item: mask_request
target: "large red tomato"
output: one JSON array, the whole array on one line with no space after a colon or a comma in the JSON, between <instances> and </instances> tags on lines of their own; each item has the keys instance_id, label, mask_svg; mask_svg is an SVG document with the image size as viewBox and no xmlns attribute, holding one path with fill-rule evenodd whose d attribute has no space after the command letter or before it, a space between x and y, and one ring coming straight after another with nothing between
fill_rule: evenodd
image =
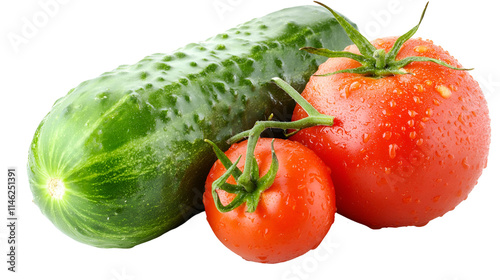
<instances>
[{"instance_id":1,"label":"large red tomato","mask_svg":"<svg viewBox=\"0 0 500 280\"><path fill-rule=\"evenodd\" d=\"M274 145L279 165L279 169L272 185L260 195L260 199L254 212L248 213L245 203L233 210L223 213L216 208L212 194L212 183L227 171L219 159L213 166L206 181L203 199L208 222L215 234L222 243L231 250L247 260L258 262L274 263L286 261L301 255L318 246L329 230L334 221L335 207L335 195L329 171L325 164L309 149L299 143L287 140L275 139ZM271 139L261 137L256 144L255 155L261 176L269 170L272 160ZM226 153L227 157L234 163L239 156L243 156L237 166L243 171L247 146L247 140L233 145ZM235 194L218 189L216 191L223 205L227 205L235 198ZM228 183L235 184L234 177L229 177Z\"/></svg>"},{"instance_id":2,"label":"large red tomato","mask_svg":"<svg viewBox=\"0 0 500 280\"><path fill-rule=\"evenodd\" d=\"M363 74L341 73L328 76L313 76L301 95L321 113L335 116L333 127L312 127L299 132L291 138L302 143L314 151L331 169L332 177L336 190L338 213L373 228L407 226L412 225L421 226L453 209L469 195L486 165L490 139L490 122L487 105L481 89L468 72L453 70L432 62L412 62L400 69L412 74L400 74L374 78ZM411 56L424 56L441 60L456 67L461 66L450 54L430 41L419 39L411 39L402 46L395 60ZM360 67L360 62L347 58L331 58L321 66L316 74L325 74L340 70ZM375 47L388 52L397 38L384 38L372 42ZM307 116L298 105L294 112L293 121ZM349 46L346 51L359 54L358 47Z\"/></svg>"}]
</instances>

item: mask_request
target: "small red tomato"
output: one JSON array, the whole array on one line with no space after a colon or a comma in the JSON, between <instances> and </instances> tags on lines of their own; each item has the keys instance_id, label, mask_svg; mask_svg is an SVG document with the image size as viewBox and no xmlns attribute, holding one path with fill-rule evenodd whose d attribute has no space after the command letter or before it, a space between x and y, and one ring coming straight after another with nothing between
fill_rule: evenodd
<instances>
[{"instance_id":1,"label":"small red tomato","mask_svg":"<svg viewBox=\"0 0 500 280\"><path fill-rule=\"evenodd\" d=\"M399 74L382 77L372 77L363 74L341 73L328 76L313 76L301 95L321 113L335 116L333 127L313 127L302 130L291 138L302 143L314 151L331 169L336 191L338 212L344 216L373 228L408 226L421 226L455 208L472 190L486 165L490 141L490 122L486 101L478 84L468 72L450 69L432 62L410 62L400 70L412 74ZM430 41L419 39L409 39L397 54L396 61L412 56L423 56L440 60L457 67L461 66L450 54ZM352 69L361 65L357 61L347 58L331 58L321 66L316 74L323 74L345 69ZM376 49L384 49L387 54L397 38L391 37L372 41ZM294 112L293 120L301 119L306 115L299 105ZM359 54L357 46L349 46L345 51Z\"/></svg>"},{"instance_id":2,"label":"small red tomato","mask_svg":"<svg viewBox=\"0 0 500 280\"><path fill-rule=\"evenodd\" d=\"M266 263L276 263L286 261L301 255L318 246L329 230L334 220L335 208L335 194L329 170L314 152L299 143L288 140L275 139L274 145L279 164L278 172L272 185L261 194L260 200L254 212L250 213L246 211L245 203L231 211L222 213L217 210L212 195L212 183L227 171L219 159L213 166L206 181L203 200L208 221L217 238L228 248L245 259L251 261ZM256 144L255 155L261 177L270 167L272 159L271 139L261 137ZM237 167L243 170L247 145L247 140L233 145L225 154L233 163L242 155ZM218 189L217 193L223 205L227 205L234 199L235 195ZM236 180L231 176L227 182L233 184Z\"/></svg>"}]
</instances>

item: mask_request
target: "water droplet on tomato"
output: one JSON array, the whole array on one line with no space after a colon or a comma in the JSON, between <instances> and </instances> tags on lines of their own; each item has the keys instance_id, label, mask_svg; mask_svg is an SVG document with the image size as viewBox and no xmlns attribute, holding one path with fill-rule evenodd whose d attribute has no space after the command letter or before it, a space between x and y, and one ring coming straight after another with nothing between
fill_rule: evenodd
<instances>
[{"instance_id":1,"label":"water droplet on tomato","mask_svg":"<svg viewBox=\"0 0 500 280\"><path fill-rule=\"evenodd\" d=\"M436 86L436 88L435 88L442 97L446 99L450 98L452 94L451 90L447 87L443 85L438 85L440 86Z\"/></svg>"},{"instance_id":2,"label":"water droplet on tomato","mask_svg":"<svg viewBox=\"0 0 500 280\"><path fill-rule=\"evenodd\" d=\"M392 132L391 131L387 131L383 133L382 138L386 140L390 140L392 135Z\"/></svg>"},{"instance_id":3,"label":"water droplet on tomato","mask_svg":"<svg viewBox=\"0 0 500 280\"><path fill-rule=\"evenodd\" d=\"M458 117L458 121L461 123L465 125L465 121L463 119L463 115L460 113Z\"/></svg>"},{"instance_id":4,"label":"water droplet on tomato","mask_svg":"<svg viewBox=\"0 0 500 280\"><path fill-rule=\"evenodd\" d=\"M354 81L354 82L350 84L349 89L350 91L353 90L359 89L361 86L361 85L358 81Z\"/></svg>"},{"instance_id":5,"label":"water droplet on tomato","mask_svg":"<svg viewBox=\"0 0 500 280\"><path fill-rule=\"evenodd\" d=\"M417 135L418 134L414 131L410 132L409 135L410 139L415 139Z\"/></svg>"},{"instance_id":6,"label":"water droplet on tomato","mask_svg":"<svg viewBox=\"0 0 500 280\"><path fill-rule=\"evenodd\" d=\"M441 196L439 195L433 197L433 202L438 202L440 200Z\"/></svg>"},{"instance_id":7,"label":"water droplet on tomato","mask_svg":"<svg viewBox=\"0 0 500 280\"><path fill-rule=\"evenodd\" d=\"M415 52L420 53L424 53L428 51L428 47L427 46L423 46L419 45L421 46L416 46L414 49Z\"/></svg>"},{"instance_id":8,"label":"water droplet on tomato","mask_svg":"<svg viewBox=\"0 0 500 280\"><path fill-rule=\"evenodd\" d=\"M433 113L433 110L431 108L427 108L425 112L425 113L427 117L431 117Z\"/></svg>"},{"instance_id":9,"label":"water droplet on tomato","mask_svg":"<svg viewBox=\"0 0 500 280\"><path fill-rule=\"evenodd\" d=\"M367 162L368 162L370 158L369 155L370 154L366 154L363 158L364 161Z\"/></svg>"},{"instance_id":10,"label":"water droplet on tomato","mask_svg":"<svg viewBox=\"0 0 500 280\"><path fill-rule=\"evenodd\" d=\"M364 134L363 135L363 142L366 143L368 142L370 138L370 134L366 133Z\"/></svg>"},{"instance_id":11,"label":"water droplet on tomato","mask_svg":"<svg viewBox=\"0 0 500 280\"><path fill-rule=\"evenodd\" d=\"M267 256L258 256L258 259L264 263L266 262L267 258Z\"/></svg>"},{"instance_id":12,"label":"water droplet on tomato","mask_svg":"<svg viewBox=\"0 0 500 280\"><path fill-rule=\"evenodd\" d=\"M421 138L420 138L416 141L416 145L419 146L423 144L424 140Z\"/></svg>"},{"instance_id":13,"label":"water droplet on tomato","mask_svg":"<svg viewBox=\"0 0 500 280\"><path fill-rule=\"evenodd\" d=\"M407 122L409 127L413 127L414 125L414 120L410 120Z\"/></svg>"},{"instance_id":14,"label":"water droplet on tomato","mask_svg":"<svg viewBox=\"0 0 500 280\"><path fill-rule=\"evenodd\" d=\"M462 166L467 169L471 168L470 167L470 165L468 161L468 157L465 157L462 161Z\"/></svg>"},{"instance_id":15,"label":"water droplet on tomato","mask_svg":"<svg viewBox=\"0 0 500 280\"><path fill-rule=\"evenodd\" d=\"M396 156L396 151L398 147L397 144L390 144L389 147L389 155L391 159L394 159Z\"/></svg>"},{"instance_id":16,"label":"water droplet on tomato","mask_svg":"<svg viewBox=\"0 0 500 280\"><path fill-rule=\"evenodd\" d=\"M408 110L408 115L411 117L415 117L417 114L417 112L413 110Z\"/></svg>"}]
</instances>

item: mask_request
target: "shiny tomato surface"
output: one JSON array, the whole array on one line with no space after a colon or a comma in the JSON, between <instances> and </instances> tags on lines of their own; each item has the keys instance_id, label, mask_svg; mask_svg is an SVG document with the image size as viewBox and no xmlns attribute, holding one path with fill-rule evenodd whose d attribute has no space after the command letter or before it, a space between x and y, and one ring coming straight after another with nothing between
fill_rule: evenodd
<instances>
[{"instance_id":1,"label":"shiny tomato surface","mask_svg":"<svg viewBox=\"0 0 500 280\"><path fill-rule=\"evenodd\" d=\"M230 212L220 213L215 206L211 191L213 182L227 171L219 160L213 166L206 181L204 197L204 203L208 222L219 240L228 248L247 260L266 263L274 263L286 261L301 255L318 246L329 230L334 220L335 208L335 195L329 169L314 152L299 143L289 140L275 139L274 145L279 164L278 172L273 184L261 194L261 199L255 211L251 213L246 212L245 203ZM264 175L269 169L272 160L271 145L271 139L261 138L256 145L255 155L259 168L260 176ZM226 154L233 163L241 155L238 167L243 170L247 145L247 141L232 145ZM223 205L227 205L236 196L219 189L217 192ZM227 182L235 184L234 179L231 175Z\"/></svg>"},{"instance_id":2,"label":"shiny tomato surface","mask_svg":"<svg viewBox=\"0 0 500 280\"><path fill-rule=\"evenodd\" d=\"M292 138L313 150L330 168L336 191L338 212L344 216L373 228L409 226L421 226L453 209L469 195L486 165L490 140L490 121L486 101L478 84L467 71L456 71L431 62L412 62L403 68L408 74L374 78L359 74L337 74L329 76L313 76L302 94L318 111L335 117L334 125L330 127L314 127L302 130ZM403 45L396 60L411 56L425 56L441 60L456 67L461 66L450 54L432 42L420 39L411 39ZM316 74L324 74L339 70L359 67L359 62L346 58L331 58L321 66ZM397 38L376 39L372 44L378 49L383 48L387 53ZM307 114L298 105L294 112L293 120L304 118ZM355 46L349 46L346 51L359 53Z\"/></svg>"}]
</instances>

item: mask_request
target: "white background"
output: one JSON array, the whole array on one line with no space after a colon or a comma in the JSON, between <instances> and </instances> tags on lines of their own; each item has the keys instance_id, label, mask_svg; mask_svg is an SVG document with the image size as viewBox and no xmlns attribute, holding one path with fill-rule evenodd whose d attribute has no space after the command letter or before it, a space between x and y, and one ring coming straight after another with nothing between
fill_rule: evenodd
<instances>
[{"instance_id":1,"label":"white background","mask_svg":"<svg viewBox=\"0 0 500 280\"><path fill-rule=\"evenodd\" d=\"M421 228L407 228L372 230L337 215L336 221L320 247L299 258L281 264L267 265L244 261L221 245L209 228L204 212L199 214L180 227L156 239L131 249L99 249L76 242L57 230L32 202L26 174L27 151L36 128L55 100L82 81L95 77L122 64L131 64L152 53L172 51L190 42L200 41L243 22L289 6L313 4L309 1L232 0L136 1L113 0L105 1L61 0L47 12L42 5L50 0L2 1L0 5L0 80L1 108L0 223L0 279L90 279L121 280L144 279L211 279L216 277L244 279L420 279L435 280L500 279L500 208L499 169L500 165L499 134L500 76L498 72L498 10L492 6L496 1L483 0L469 1L431 1L426 17L416 36L431 39L449 51L466 67L475 67L471 73L480 83L489 103L492 126L492 140L488 166L469 198L453 211ZM403 34L417 23L426 1L388 0L324 0L328 5L352 19L369 39ZM7 272L6 170L12 166L18 169L18 253L17 274ZM36 29L26 36L21 33L28 21L35 24ZM25 39L18 45L11 43L13 33Z\"/></svg>"}]
</instances>

